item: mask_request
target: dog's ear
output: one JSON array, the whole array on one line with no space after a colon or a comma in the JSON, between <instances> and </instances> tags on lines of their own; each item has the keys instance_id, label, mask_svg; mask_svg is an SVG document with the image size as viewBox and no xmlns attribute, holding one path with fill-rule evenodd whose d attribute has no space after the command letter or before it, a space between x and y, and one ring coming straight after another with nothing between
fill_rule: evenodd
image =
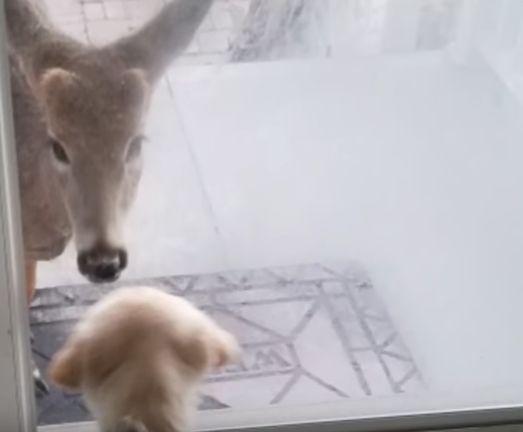
<instances>
[{"instance_id":1,"label":"dog's ear","mask_svg":"<svg viewBox=\"0 0 523 432\"><path fill-rule=\"evenodd\" d=\"M185 338L176 337L173 347L176 355L182 359L186 364L197 370L205 370L222 367L236 359L239 354L239 347L234 337L218 327L204 329L198 333Z\"/></svg>"},{"instance_id":2,"label":"dog's ear","mask_svg":"<svg viewBox=\"0 0 523 432\"><path fill-rule=\"evenodd\" d=\"M207 14L214 0L171 0L158 15L137 32L110 45L107 49L116 52L130 68L136 68L145 71L150 82L155 82L174 59L187 48L204 18Z\"/></svg>"},{"instance_id":3,"label":"dog's ear","mask_svg":"<svg viewBox=\"0 0 523 432\"><path fill-rule=\"evenodd\" d=\"M48 371L49 378L57 386L71 390L77 390L80 388L82 381L82 370L83 344L79 341L73 341L68 343L54 355L49 366Z\"/></svg>"},{"instance_id":4,"label":"dog's ear","mask_svg":"<svg viewBox=\"0 0 523 432\"><path fill-rule=\"evenodd\" d=\"M84 355L84 377L87 382L92 383L99 384L103 382L119 368L126 359L137 337L137 333L133 332L133 328L121 328L118 326L112 328L107 327L103 332L98 332L94 338L90 340L90 345L93 349L86 349Z\"/></svg>"},{"instance_id":5,"label":"dog's ear","mask_svg":"<svg viewBox=\"0 0 523 432\"><path fill-rule=\"evenodd\" d=\"M210 355L210 366L214 368L219 368L236 361L240 354L240 349L237 340L229 333L221 329L216 328L208 341L208 347Z\"/></svg>"}]
</instances>

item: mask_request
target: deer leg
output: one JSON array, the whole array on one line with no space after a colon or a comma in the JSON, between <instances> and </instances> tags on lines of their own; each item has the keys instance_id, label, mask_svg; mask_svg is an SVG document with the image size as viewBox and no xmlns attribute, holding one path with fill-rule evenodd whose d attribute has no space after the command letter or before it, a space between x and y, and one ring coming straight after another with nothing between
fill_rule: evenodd
<instances>
[{"instance_id":1,"label":"deer leg","mask_svg":"<svg viewBox=\"0 0 523 432\"><path fill-rule=\"evenodd\" d=\"M25 275L26 293L27 297L28 305L30 305L34 297L36 289L36 276L37 262L34 260L25 260ZM33 377L35 388L37 391L37 396L40 394L49 394L49 389L45 381L42 377L40 372L33 359ZM31 344L33 344L33 337L31 333Z\"/></svg>"},{"instance_id":2,"label":"deer leg","mask_svg":"<svg viewBox=\"0 0 523 432\"><path fill-rule=\"evenodd\" d=\"M28 304L30 305L34 297L35 292L36 288L36 276L37 262L33 260L25 260L25 276L26 292Z\"/></svg>"}]
</instances>

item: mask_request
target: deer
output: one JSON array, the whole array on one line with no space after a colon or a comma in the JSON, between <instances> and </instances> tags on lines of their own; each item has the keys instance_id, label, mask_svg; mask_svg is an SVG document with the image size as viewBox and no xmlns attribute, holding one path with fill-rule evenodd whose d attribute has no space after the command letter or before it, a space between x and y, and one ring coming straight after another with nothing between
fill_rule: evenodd
<instances>
[{"instance_id":1,"label":"deer","mask_svg":"<svg viewBox=\"0 0 523 432\"><path fill-rule=\"evenodd\" d=\"M37 263L59 257L72 240L75 247L79 272L91 283L103 283L116 281L129 263L124 234L125 218L133 203L143 168L142 151L144 125L152 93L169 65L186 49L209 10L214 0L172 0L154 17L134 32L104 46L87 45L68 36L53 26L44 9L32 0L4 0L16 151L17 156L25 269L25 287L29 306L35 296ZM47 392L47 385L34 366L34 377L37 389Z\"/></svg>"}]
</instances>

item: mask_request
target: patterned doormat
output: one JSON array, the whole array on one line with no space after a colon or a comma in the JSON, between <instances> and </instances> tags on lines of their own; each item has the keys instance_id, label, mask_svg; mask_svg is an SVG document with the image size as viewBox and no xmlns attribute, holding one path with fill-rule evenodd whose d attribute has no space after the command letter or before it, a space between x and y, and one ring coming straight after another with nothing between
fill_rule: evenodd
<instances>
[{"instance_id":1,"label":"patterned doormat","mask_svg":"<svg viewBox=\"0 0 523 432\"><path fill-rule=\"evenodd\" d=\"M90 285L39 289L31 313L31 325L35 339L33 350L36 363L44 372L53 353L63 344L70 329L88 307L117 286L143 284L155 286L175 295L184 296L203 309L222 325L237 336L243 348L243 356L239 362L209 377L203 387L200 409L234 409L257 408L274 404L311 404L423 390L423 383L415 364L379 300L368 276L356 265L316 265L202 275L166 277L100 286ZM91 420L90 416L79 395L65 393L53 388L51 394L37 400L40 425Z\"/></svg>"}]
</instances>

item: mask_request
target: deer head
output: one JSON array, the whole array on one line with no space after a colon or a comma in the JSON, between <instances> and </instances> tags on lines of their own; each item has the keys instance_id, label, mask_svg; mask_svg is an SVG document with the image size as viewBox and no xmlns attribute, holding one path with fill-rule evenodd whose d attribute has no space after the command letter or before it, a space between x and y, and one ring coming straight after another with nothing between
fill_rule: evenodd
<instances>
[{"instance_id":1,"label":"deer head","mask_svg":"<svg viewBox=\"0 0 523 432\"><path fill-rule=\"evenodd\" d=\"M73 231L78 254L77 259L80 272L93 282L116 280L127 264L127 255L123 233L123 222L133 199L141 175L142 159L141 151L144 120L152 90L164 71L173 59L186 48L214 0L173 0L154 18L136 33L104 47L88 47L60 33L46 22L45 18L29 0L4 0L11 53L17 60L28 84L40 107L47 127L47 136L42 138L42 145L47 145L52 162L52 172L64 201Z\"/></svg>"}]
</instances>

